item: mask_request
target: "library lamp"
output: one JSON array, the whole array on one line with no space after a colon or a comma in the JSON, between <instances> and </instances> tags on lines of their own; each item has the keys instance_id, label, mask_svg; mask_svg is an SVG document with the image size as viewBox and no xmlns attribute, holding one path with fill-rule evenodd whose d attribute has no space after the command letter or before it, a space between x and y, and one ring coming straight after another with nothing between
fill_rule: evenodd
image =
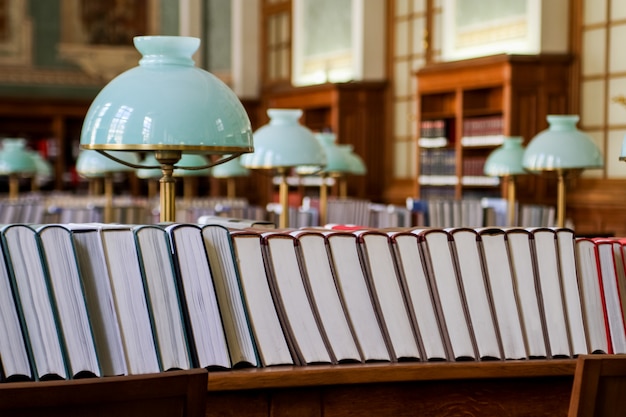
<instances>
[{"instance_id":1,"label":"library lamp","mask_svg":"<svg viewBox=\"0 0 626 417\"><path fill-rule=\"evenodd\" d=\"M124 172L128 172L132 170L131 165L139 163L139 157L137 153L129 152L113 152L114 159L106 157L98 152L90 150L81 150L76 161L76 172L81 176L90 180L90 194L98 194L94 187L96 179L104 179L104 193L105 197L104 218L104 223L109 223L112 221L113 201L113 177L115 173Z\"/></svg>"},{"instance_id":2,"label":"library lamp","mask_svg":"<svg viewBox=\"0 0 626 417\"><path fill-rule=\"evenodd\" d=\"M320 194L319 221L321 225L327 224L328 187L327 178L340 178L351 171L349 157L336 143L336 135L331 132L321 132L314 135L322 147L326 158L326 164L324 168L320 170L319 167L311 166L301 166L296 168L296 173L303 176L310 175L315 175L320 177Z\"/></svg>"},{"instance_id":3,"label":"library lamp","mask_svg":"<svg viewBox=\"0 0 626 417\"><path fill-rule=\"evenodd\" d=\"M348 161L349 166L349 170L346 174L360 176L366 175L367 171L366 165L361 157L353 151L353 145L349 144L344 144L342 145L338 145L342 151L346 154ZM339 192L340 198L347 198L347 182L346 175L344 175L339 178Z\"/></svg>"},{"instance_id":4,"label":"library lamp","mask_svg":"<svg viewBox=\"0 0 626 417\"><path fill-rule=\"evenodd\" d=\"M31 188L33 192L39 190L40 185L44 184L51 180L54 176L53 168L51 163L47 160L43 158L41 154L37 151L33 150L29 150L28 152L35 164L35 172L32 178Z\"/></svg>"},{"instance_id":5,"label":"library lamp","mask_svg":"<svg viewBox=\"0 0 626 417\"><path fill-rule=\"evenodd\" d=\"M301 166L312 166L321 169L326 165L326 159L323 149L311 130L298 122L304 112L300 109L268 109L267 113L270 119L269 123L257 129L254 133L255 148L253 153L246 153L241 156L241 165L249 169L258 170L269 170L280 176L279 197L281 210L279 227L286 228L289 224L289 209L287 177L291 169Z\"/></svg>"},{"instance_id":6,"label":"library lamp","mask_svg":"<svg viewBox=\"0 0 626 417\"><path fill-rule=\"evenodd\" d=\"M515 219L516 191L515 176L527 173L522 164L524 153L524 149L522 145L523 137L505 137L502 145L497 148L490 153L487 158L484 165L484 172L486 176L502 177L506 181L507 189L507 219L509 227L515 226Z\"/></svg>"},{"instance_id":7,"label":"library lamp","mask_svg":"<svg viewBox=\"0 0 626 417\"><path fill-rule=\"evenodd\" d=\"M526 170L536 173L545 172L555 173L558 179L557 200L557 227L564 227L565 223L566 189L565 181L567 175L575 175L586 169L603 168L603 158L598 148L591 138L575 127L579 120L579 115L548 115L547 120L549 125L548 129L538 133L528 144L523 156L523 165Z\"/></svg>"},{"instance_id":8,"label":"library lamp","mask_svg":"<svg viewBox=\"0 0 626 417\"><path fill-rule=\"evenodd\" d=\"M138 152L153 151L158 165L130 164L132 168L161 169L160 190L160 222L173 222L175 218L175 180L173 176L174 169L199 169L180 164L182 154L229 155L216 161L224 162L241 154L254 151L251 125L245 109L235 94L226 84L210 73L195 66L192 56L201 44L198 38L178 36L140 36L134 38L134 45L142 56L138 66L118 75L100 91L89 108L82 129L80 145L82 149L94 150L120 162L111 151ZM207 163L206 169L216 163Z\"/></svg>"},{"instance_id":9,"label":"library lamp","mask_svg":"<svg viewBox=\"0 0 626 417\"><path fill-rule=\"evenodd\" d=\"M22 138L6 138L2 140L2 147L0 150L0 175L8 176L9 180L9 200L17 200L19 192L19 182L20 176L33 176L36 172L36 164L26 148L26 140Z\"/></svg>"},{"instance_id":10,"label":"library lamp","mask_svg":"<svg viewBox=\"0 0 626 417\"><path fill-rule=\"evenodd\" d=\"M236 198L235 179L239 177L249 176L249 170L241 165L240 157L239 157L215 166L211 171L211 176L215 178L221 178L226 179L227 193L226 192L228 198Z\"/></svg>"}]
</instances>

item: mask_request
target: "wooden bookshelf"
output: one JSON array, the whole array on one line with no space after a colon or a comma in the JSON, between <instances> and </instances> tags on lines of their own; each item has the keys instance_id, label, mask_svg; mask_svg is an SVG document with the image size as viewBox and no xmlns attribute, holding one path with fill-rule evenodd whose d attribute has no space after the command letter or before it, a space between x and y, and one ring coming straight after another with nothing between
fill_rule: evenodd
<instances>
[{"instance_id":1,"label":"wooden bookshelf","mask_svg":"<svg viewBox=\"0 0 626 417\"><path fill-rule=\"evenodd\" d=\"M422 415L451 416L456 415L479 416L567 416L576 360L533 360L504 362L410 363L292 367L284 367L209 373L206 416L308 416L312 417L333 416L362 416L367 415L387 417Z\"/></svg>"},{"instance_id":2,"label":"wooden bookshelf","mask_svg":"<svg viewBox=\"0 0 626 417\"><path fill-rule=\"evenodd\" d=\"M415 185L415 192L418 197L426 197L431 194L444 194L457 199L469 196L500 196L505 191L501 184L490 182L486 176L484 181L473 181L482 175L479 162L484 160L499 144L489 140L481 142L481 136L523 136L525 146L534 135L547 127L546 115L567 113L568 103L570 57L565 55L497 55L487 57L429 65L417 72L418 88L418 130L424 121L444 121L446 128L447 148L453 152L453 156L449 162L453 180L440 184L428 182L428 172L424 175L423 163L429 164L429 149L418 146L418 172L422 173L422 178L418 178ZM555 182L536 176L525 176L518 180L518 198L523 202L555 204L552 200ZM494 128L485 129L482 133L477 131L469 132L469 127L487 125L490 120L500 123ZM477 168L467 173L469 165L465 163L468 158L478 162Z\"/></svg>"}]
</instances>

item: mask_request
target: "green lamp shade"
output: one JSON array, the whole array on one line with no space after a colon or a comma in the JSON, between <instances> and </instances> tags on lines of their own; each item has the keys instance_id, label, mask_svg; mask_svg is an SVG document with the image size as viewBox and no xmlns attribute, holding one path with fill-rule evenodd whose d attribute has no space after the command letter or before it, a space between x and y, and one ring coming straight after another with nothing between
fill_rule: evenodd
<instances>
[{"instance_id":1,"label":"green lamp shade","mask_svg":"<svg viewBox=\"0 0 626 417\"><path fill-rule=\"evenodd\" d=\"M496 176L500 177L504 176L524 174L526 172L522 164L524 153L524 149L522 145L523 137L505 137L502 145L490 153L485 162L484 167L484 173L488 176Z\"/></svg>"},{"instance_id":2,"label":"green lamp shade","mask_svg":"<svg viewBox=\"0 0 626 417\"><path fill-rule=\"evenodd\" d=\"M603 164L603 158L598 148L589 136L577 129L576 125L579 120L579 115L547 115L549 128L537 134L527 146L523 158L523 167L530 171L556 171L589 168L601 168Z\"/></svg>"},{"instance_id":3,"label":"green lamp shade","mask_svg":"<svg viewBox=\"0 0 626 417\"><path fill-rule=\"evenodd\" d=\"M35 174L38 177L43 180L51 178L53 175L53 169L52 165L48 160L44 159L40 153L36 151L27 151L33 160L35 164L36 169Z\"/></svg>"},{"instance_id":4,"label":"green lamp shade","mask_svg":"<svg viewBox=\"0 0 626 417\"><path fill-rule=\"evenodd\" d=\"M182 151L186 153L225 154L253 151L251 125L245 109L233 91L225 84L212 74L195 66L192 56L200 44L199 38L172 36L141 36L134 38L134 45L142 55L139 65L119 75L103 88L91 104L83 124L80 143L82 148L89 149L136 151Z\"/></svg>"},{"instance_id":5,"label":"green lamp shade","mask_svg":"<svg viewBox=\"0 0 626 417\"><path fill-rule=\"evenodd\" d=\"M81 150L77 159L76 166L76 170L78 174L86 178L101 178L110 173L125 172L132 170L132 168L105 156L94 150ZM138 153L115 151L110 153L115 157L127 163L138 164L139 160Z\"/></svg>"},{"instance_id":6,"label":"green lamp shade","mask_svg":"<svg viewBox=\"0 0 626 417\"><path fill-rule=\"evenodd\" d=\"M344 145L338 145L342 151L346 154L349 166L349 174L361 176L366 174L367 170L366 166L364 162L360 156L353 152L353 145L348 144Z\"/></svg>"},{"instance_id":7,"label":"green lamp shade","mask_svg":"<svg viewBox=\"0 0 626 417\"><path fill-rule=\"evenodd\" d=\"M270 119L269 123L256 130L254 134L254 152L243 154L241 158L241 164L245 167L251 169L265 169L290 168L304 165L309 166L323 167L326 163L326 158L322 147L312 132L298 121L302 115L302 110L296 109L269 109L267 113Z\"/></svg>"},{"instance_id":8,"label":"green lamp shade","mask_svg":"<svg viewBox=\"0 0 626 417\"><path fill-rule=\"evenodd\" d=\"M22 138L6 138L2 140L2 147L0 150L0 175L7 175L20 174L31 175L36 173L36 166L35 162L26 148L26 141Z\"/></svg>"},{"instance_id":9,"label":"green lamp shade","mask_svg":"<svg viewBox=\"0 0 626 417\"><path fill-rule=\"evenodd\" d=\"M218 178L227 178L247 176L249 175L249 170L241 165L240 157L229 160L226 162L220 163L211 169L211 176Z\"/></svg>"},{"instance_id":10,"label":"green lamp shade","mask_svg":"<svg viewBox=\"0 0 626 417\"><path fill-rule=\"evenodd\" d=\"M326 157L326 166L320 171L318 167L312 166L301 166L296 168L296 172L300 175L309 175L321 173L332 175L339 175L350 171L349 156L339 148L336 143L336 134L328 132L324 132L322 133L315 133L315 136L322 146Z\"/></svg>"},{"instance_id":11,"label":"green lamp shade","mask_svg":"<svg viewBox=\"0 0 626 417\"><path fill-rule=\"evenodd\" d=\"M196 154L190 154L184 153L178 163L177 161L173 174L175 177L192 176L208 176L211 170L207 167L209 164L208 160L204 156ZM195 168L205 167L200 169L195 169Z\"/></svg>"},{"instance_id":12,"label":"green lamp shade","mask_svg":"<svg viewBox=\"0 0 626 417\"><path fill-rule=\"evenodd\" d=\"M150 152L146 156L140 164L146 168L142 168L136 170L136 174L138 178L145 179L157 179L162 177L163 173L161 169L160 164L155 157L154 153ZM147 168L148 167L158 167L160 168Z\"/></svg>"}]
</instances>

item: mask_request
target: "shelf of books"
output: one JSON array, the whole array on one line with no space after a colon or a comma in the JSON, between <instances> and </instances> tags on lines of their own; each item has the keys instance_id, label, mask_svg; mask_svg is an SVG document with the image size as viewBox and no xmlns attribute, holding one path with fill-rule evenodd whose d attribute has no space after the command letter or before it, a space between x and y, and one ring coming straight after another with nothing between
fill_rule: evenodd
<instances>
[{"instance_id":1,"label":"shelf of books","mask_svg":"<svg viewBox=\"0 0 626 417\"><path fill-rule=\"evenodd\" d=\"M503 143L505 136L523 136L525 145L537 133L546 128L546 114L562 114L567 111L568 93L567 84L569 59L565 56L531 56L498 55L468 60L438 63L427 66L417 72L418 128L418 174L415 190L416 197L422 199L443 197L461 199L470 195L474 197L505 197L506 190L498 179L485 176L483 170L486 159L491 152ZM518 198L529 203L547 202L552 193L546 185L539 186L540 178L533 178L531 186L539 191L531 193L530 188L518 190Z\"/></svg>"}]
</instances>

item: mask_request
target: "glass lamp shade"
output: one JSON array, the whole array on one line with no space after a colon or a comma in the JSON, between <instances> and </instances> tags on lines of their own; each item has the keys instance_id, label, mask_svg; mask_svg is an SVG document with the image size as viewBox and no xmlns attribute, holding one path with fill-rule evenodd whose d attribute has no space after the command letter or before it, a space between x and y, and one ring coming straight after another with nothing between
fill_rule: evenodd
<instances>
[{"instance_id":1,"label":"glass lamp shade","mask_svg":"<svg viewBox=\"0 0 626 417\"><path fill-rule=\"evenodd\" d=\"M43 180L51 178L53 175L53 171L52 164L48 160L44 159L40 153L36 151L27 151L32 158L35 164L36 168L35 175Z\"/></svg>"},{"instance_id":2,"label":"glass lamp shade","mask_svg":"<svg viewBox=\"0 0 626 417\"><path fill-rule=\"evenodd\" d=\"M0 151L0 175L9 175L18 174L31 175L36 173L36 166L35 162L26 148L26 141L22 138L6 138L2 140L2 147Z\"/></svg>"},{"instance_id":3,"label":"glass lamp shade","mask_svg":"<svg viewBox=\"0 0 626 417\"><path fill-rule=\"evenodd\" d=\"M524 149L522 145L523 137L505 137L502 145L490 153L485 162L484 169L485 176L497 176L499 177L513 175L525 174L526 172L522 164L524 153Z\"/></svg>"},{"instance_id":4,"label":"glass lamp shade","mask_svg":"<svg viewBox=\"0 0 626 417\"><path fill-rule=\"evenodd\" d=\"M589 136L577 129L576 125L579 120L579 115L547 115L549 128L537 134L527 146L523 158L523 167L530 171L562 171L589 168L601 168L603 164L603 158L598 148Z\"/></svg>"},{"instance_id":5,"label":"glass lamp shade","mask_svg":"<svg viewBox=\"0 0 626 417\"><path fill-rule=\"evenodd\" d=\"M229 178L247 176L249 175L249 170L241 165L240 157L229 160L224 163L220 163L211 169L211 176L218 178Z\"/></svg>"},{"instance_id":6,"label":"glass lamp shade","mask_svg":"<svg viewBox=\"0 0 626 417\"><path fill-rule=\"evenodd\" d=\"M261 127L254 132L254 152L244 154L240 157L242 166L251 169L281 169L302 166L310 166L323 167L326 163L326 157L322 147L311 131L298 122L302 114L302 110L296 109L269 109L267 113L270 119L269 123Z\"/></svg>"},{"instance_id":7,"label":"glass lamp shade","mask_svg":"<svg viewBox=\"0 0 626 417\"><path fill-rule=\"evenodd\" d=\"M338 145L343 152L347 155L349 166L349 174L361 176L367 174L367 169L365 164L360 156L353 152L353 146L349 144L345 145Z\"/></svg>"},{"instance_id":8,"label":"glass lamp shade","mask_svg":"<svg viewBox=\"0 0 626 417\"><path fill-rule=\"evenodd\" d=\"M196 154L190 154L184 153L180 160L176 165L177 166L186 167L184 168L175 168L172 174L176 177L193 176L208 176L210 172L210 169L206 167L210 164L204 156ZM195 167L205 167L201 169L189 169Z\"/></svg>"},{"instance_id":9,"label":"glass lamp shade","mask_svg":"<svg viewBox=\"0 0 626 417\"><path fill-rule=\"evenodd\" d=\"M198 38L174 36L141 36L134 38L134 45L142 55L139 65L117 76L99 92L88 110L81 132L81 148L88 149L131 151L182 151L186 153L225 154L234 154L253 151L251 124L244 107L231 89L212 74L195 66L192 56L201 43Z\"/></svg>"},{"instance_id":10,"label":"glass lamp shade","mask_svg":"<svg viewBox=\"0 0 626 417\"><path fill-rule=\"evenodd\" d=\"M336 143L336 135L333 133L323 132L325 133L315 133L315 136L322 146L326 157L326 166L320 171L318 167L312 166L301 166L296 168L296 172L300 175L325 174L330 175L340 175L350 171L349 156L339 148Z\"/></svg>"},{"instance_id":11,"label":"glass lamp shade","mask_svg":"<svg viewBox=\"0 0 626 417\"><path fill-rule=\"evenodd\" d=\"M76 170L79 175L86 178L101 178L110 173L125 172L132 170L132 168L128 166L115 161L105 156L94 150L81 150L77 159L76 166ZM115 151L110 153L122 161L133 164L139 163L138 153L130 152Z\"/></svg>"}]
</instances>

